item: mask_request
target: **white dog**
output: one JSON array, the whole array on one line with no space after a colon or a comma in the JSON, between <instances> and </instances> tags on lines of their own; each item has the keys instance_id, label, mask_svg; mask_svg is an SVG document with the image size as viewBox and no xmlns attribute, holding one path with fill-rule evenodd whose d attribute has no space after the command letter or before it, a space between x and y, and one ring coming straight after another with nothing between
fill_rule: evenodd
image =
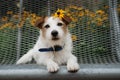
<instances>
[{"instance_id":1,"label":"white dog","mask_svg":"<svg viewBox=\"0 0 120 80\"><path fill-rule=\"evenodd\" d=\"M16 64L21 64L29 62L34 58L34 60L35 60L37 64L42 65L48 66L47 67L48 71L51 72L57 72L59 69L59 65L63 64L67 64L67 67L68 71L78 71L79 69L79 65L77 61L77 59L72 53L72 42L70 33L69 33L67 25L71 22L71 19L67 16L63 16L65 17L61 19L59 18L52 17L40 18L40 19L36 21L36 26L40 28L40 36L38 38L37 42L33 48L27 52L28 53L22 56L24 57L22 57L18 60Z\"/></svg>"}]
</instances>

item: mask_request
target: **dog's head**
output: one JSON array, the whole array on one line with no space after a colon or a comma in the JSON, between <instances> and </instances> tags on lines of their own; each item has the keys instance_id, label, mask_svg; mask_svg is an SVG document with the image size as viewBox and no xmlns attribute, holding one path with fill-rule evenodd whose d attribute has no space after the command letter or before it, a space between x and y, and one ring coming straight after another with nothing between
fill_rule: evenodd
<instances>
[{"instance_id":1,"label":"dog's head","mask_svg":"<svg viewBox=\"0 0 120 80\"><path fill-rule=\"evenodd\" d=\"M41 33L42 37L48 40L56 41L60 40L64 38L68 32L68 27L67 26L71 21L71 19L67 16L63 16L65 17L61 19L53 17L43 17L37 20L35 26L39 28L41 31Z\"/></svg>"}]
</instances>

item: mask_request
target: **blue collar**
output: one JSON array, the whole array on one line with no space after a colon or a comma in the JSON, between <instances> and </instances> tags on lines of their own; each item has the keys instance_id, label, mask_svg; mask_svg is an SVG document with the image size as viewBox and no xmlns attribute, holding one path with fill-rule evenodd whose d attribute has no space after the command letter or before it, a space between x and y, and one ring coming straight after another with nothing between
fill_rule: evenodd
<instances>
[{"instance_id":1,"label":"blue collar","mask_svg":"<svg viewBox=\"0 0 120 80\"><path fill-rule=\"evenodd\" d=\"M63 46L55 45L54 47L46 48L40 48L39 51L41 52L45 52L56 51L54 52L60 51L65 47Z\"/></svg>"}]
</instances>

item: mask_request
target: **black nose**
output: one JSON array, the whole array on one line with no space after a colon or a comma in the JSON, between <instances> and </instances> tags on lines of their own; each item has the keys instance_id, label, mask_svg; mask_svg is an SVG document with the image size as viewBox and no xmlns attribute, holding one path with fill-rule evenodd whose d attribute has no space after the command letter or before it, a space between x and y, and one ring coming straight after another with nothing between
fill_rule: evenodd
<instances>
[{"instance_id":1,"label":"black nose","mask_svg":"<svg viewBox=\"0 0 120 80\"><path fill-rule=\"evenodd\" d=\"M58 33L56 30L53 30L51 33L52 36L55 37L59 34Z\"/></svg>"}]
</instances>

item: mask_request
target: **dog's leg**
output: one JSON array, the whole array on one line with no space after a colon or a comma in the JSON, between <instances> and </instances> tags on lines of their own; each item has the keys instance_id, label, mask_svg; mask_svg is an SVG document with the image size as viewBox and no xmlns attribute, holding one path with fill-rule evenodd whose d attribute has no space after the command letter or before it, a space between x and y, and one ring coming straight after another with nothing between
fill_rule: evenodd
<instances>
[{"instance_id":1,"label":"dog's leg","mask_svg":"<svg viewBox=\"0 0 120 80\"><path fill-rule=\"evenodd\" d=\"M32 60L33 50L32 49L30 50L19 59L16 64L24 64L31 61Z\"/></svg>"},{"instance_id":2,"label":"dog's leg","mask_svg":"<svg viewBox=\"0 0 120 80\"><path fill-rule=\"evenodd\" d=\"M51 72L57 72L59 69L59 67L57 63L53 60L54 58L54 57L53 53L47 53L49 52L45 53L41 53L41 55L39 52L39 56L34 56L37 64L39 65L43 65L46 66L48 71Z\"/></svg>"},{"instance_id":3,"label":"dog's leg","mask_svg":"<svg viewBox=\"0 0 120 80\"><path fill-rule=\"evenodd\" d=\"M79 64L77 62L77 58L73 55L72 54L68 60L67 65L67 67L68 71L73 72L80 70L79 69Z\"/></svg>"},{"instance_id":4,"label":"dog's leg","mask_svg":"<svg viewBox=\"0 0 120 80\"><path fill-rule=\"evenodd\" d=\"M49 72L56 72L60 69L59 68L58 64L53 61L54 60L49 59L46 61L46 65Z\"/></svg>"}]
</instances>

